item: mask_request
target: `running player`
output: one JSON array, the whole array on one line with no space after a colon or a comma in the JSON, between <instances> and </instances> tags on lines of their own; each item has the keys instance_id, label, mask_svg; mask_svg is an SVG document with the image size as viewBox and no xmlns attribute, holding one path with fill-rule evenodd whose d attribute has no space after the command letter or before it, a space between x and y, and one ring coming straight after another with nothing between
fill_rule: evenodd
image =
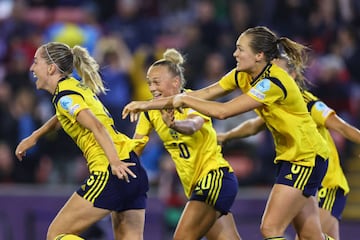
<instances>
[{"instance_id":1,"label":"running player","mask_svg":"<svg viewBox=\"0 0 360 240\"><path fill-rule=\"evenodd\" d=\"M319 206L320 210L320 219L323 232L331 236L336 240L340 240L339 227L339 222L346 203L347 194L349 193L349 187L341 166L339 156L334 142L328 129L336 131L341 134L350 141L360 144L360 131L337 115L335 111L329 107L308 91L302 89L303 96L313 119L316 123L320 133L328 143L330 150L329 162L328 169L318 193ZM265 129L265 122L259 117L247 120L238 126L226 132L217 134L218 142L221 144L231 139L237 138L241 138L253 135L264 129ZM304 77L302 76L303 68L292 64L286 55L283 55L272 62L280 66L288 72L299 84L303 88L305 87L304 82Z\"/></svg>"},{"instance_id":2,"label":"running player","mask_svg":"<svg viewBox=\"0 0 360 240\"><path fill-rule=\"evenodd\" d=\"M141 139L150 134L152 130L156 131L174 162L185 193L189 200L185 207L174 234L174 239L180 239L195 240L205 236L209 239L240 239L230 209L235 199L238 188L238 182L229 163L222 156L220 147L217 143L215 131L210 118L191 109L187 108L182 113L171 110L151 110L140 114L134 137ZM164 58L157 61L151 65L147 73L147 82L154 99L175 95L185 90L183 88L185 81L183 74L183 64L184 60L181 54L174 49L168 49L164 54Z\"/></svg>"},{"instance_id":3,"label":"running player","mask_svg":"<svg viewBox=\"0 0 360 240\"><path fill-rule=\"evenodd\" d=\"M71 197L59 212L48 228L47 239L51 240L55 239L59 240L82 239L78 235L97 221L111 213L112 217L115 239L143 239L146 200L148 188L148 182L146 173L133 150L138 146L145 143L147 139L141 140L133 140L118 131L114 126L114 122L110 114L99 100L97 95L106 91L98 72L99 66L83 47L77 46L72 48L62 43L51 42L40 46L35 53L34 60L30 70L36 78L36 87L47 91L53 95L52 102L56 110L56 115L28 137L22 140L17 147L15 153L19 160L23 159L28 149L35 145L39 138L50 131L62 127L67 134L72 138L83 153L91 174ZM81 77L82 81L75 80L71 75L75 68Z\"/></svg>"},{"instance_id":4,"label":"running player","mask_svg":"<svg viewBox=\"0 0 360 240\"><path fill-rule=\"evenodd\" d=\"M345 208L347 196L350 190L349 186L341 166L339 155L332 137L329 131L330 130L337 132L347 139L355 143L360 144L360 130L356 128L337 115L334 109L331 108L304 88L306 88L306 80L303 75L304 66L298 66L292 63L286 55L282 55L273 61L275 63L283 68L290 73L303 89L303 96L309 111L316 124L321 134L327 142L330 149L329 164L328 169L318 193L319 206L320 210L320 220L323 231L337 240L340 240L339 224L343 210Z\"/></svg>"}]
</instances>

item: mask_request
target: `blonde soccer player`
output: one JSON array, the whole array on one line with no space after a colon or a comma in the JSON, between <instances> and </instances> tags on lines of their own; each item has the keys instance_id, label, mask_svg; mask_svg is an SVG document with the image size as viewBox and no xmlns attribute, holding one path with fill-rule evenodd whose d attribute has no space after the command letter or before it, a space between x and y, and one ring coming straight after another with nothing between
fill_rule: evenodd
<instances>
[{"instance_id":1,"label":"blonde soccer player","mask_svg":"<svg viewBox=\"0 0 360 240\"><path fill-rule=\"evenodd\" d=\"M173 110L150 110L141 114L136 128L134 138L142 139L153 131L156 131L175 164L177 172L188 200L175 230L174 239L196 240L204 236L210 240L240 239L233 217L230 210L238 191L238 184L237 179L230 165L222 156L220 146L217 145L216 134L210 118L189 108L180 113ZM183 87L185 83L183 66L184 60L180 52L174 49L167 49L163 58L153 63L149 68L147 74L147 82L150 90L155 100L171 96L186 91Z\"/></svg>"},{"instance_id":2,"label":"blonde soccer player","mask_svg":"<svg viewBox=\"0 0 360 240\"><path fill-rule=\"evenodd\" d=\"M86 229L99 220L111 214L115 239L143 239L143 234L148 186L148 181L146 173L134 151L137 146L145 144L146 140L134 140L130 139L115 128L113 119L110 114L97 96L106 90L100 77L98 65L85 48L78 46L71 48L66 44L54 42L50 42L39 47L36 52L30 70L36 78L36 87L50 93L56 114L41 127L19 143L15 153L19 160L23 159L28 149L35 145L39 138L48 132L61 127L74 141L83 153L89 169L89 176L79 188L69 199L50 224L47 234L47 240L69 240L82 239L79 235ZM81 77L81 82L70 76L75 69Z\"/></svg>"}]
</instances>

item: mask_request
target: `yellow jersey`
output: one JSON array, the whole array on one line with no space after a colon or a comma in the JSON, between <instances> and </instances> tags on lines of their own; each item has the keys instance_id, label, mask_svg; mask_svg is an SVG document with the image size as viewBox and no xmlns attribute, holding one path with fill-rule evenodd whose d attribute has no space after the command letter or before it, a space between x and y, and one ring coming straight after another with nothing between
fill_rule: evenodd
<instances>
[{"instance_id":1,"label":"yellow jersey","mask_svg":"<svg viewBox=\"0 0 360 240\"><path fill-rule=\"evenodd\" d=\"M303 92L304 99L307 104L309 112L314 120L320 133L326 141L329 147L330 153L329 158L329 162L327 171L322 183L322 187L330 188L339 187L343 189L346 195L349 191L349 186L341 166L339 157L337 149L332 137L329 131L325 125L326 120L331 114L335 114L335 111L327 106L324 102L321 101L316 97L308 91Z\"/></svg>"},{"instance_id":2,"label":"yellow jersey","mask_svg":"<svg viewBox=\"0 0 360 240\"><path fill-rule=\"evenodd\" d=\"M76 120L78 113L82 110L89 109L95 116L105 127L110 135L117 149L119 158L122 160L129 158L129 153L139 144L144 144L147 139L135 140L129 138L116 130L113 119L110 114L92 90L74 78L62 78L59 82L52 100L56 110L56 115L64 130L74 141L83 153L90 171L106 171L109 165L108 160L103 150L96 140L92 132L79 124Z\"/></svg>"},{"instance_id":3,"label":"yellow jersey","mask_svg":"<svg viewBox=\"0 0 360 240\"><path fill-rule=\"evenodd\" d=\"M219 81L219 85L227 91L235 89L237 86L245 94L264 105L254 110L258 115L263 118L274 140L276 156L274 162L276 163L281 160L295 163L304 166L314 166L316 155L320 155L323 159L328 159L329 151L326 143L318 131L316 125L312 119L307 109L301 93L295 81L281 68L272 64L268 64L256 79L252 79L249 74L243 72L239 72L234 69L227 74Z\"/></svg>"},{"instance_id":4,"label":"yellow jersey","mask_svg":"<svg viewBox=\"0 0 360 240\"><path fill-rule=\"evenodd\" d=\"M219 84L224 90L228 91L232 91L238 88L244 93L245 92L249 91L251 87L252 78L251 77L248 73L237 71L235 68L229 72L219 80Z\"/></svg>"},{"instance_id":5,"label":"yellow jersey","mask_svg":"<svg viewBox=\"0 0 360 240\"><path fill-rule=\"evenodd\" d=\"M222 157L221 148L217 143L216 131L214 129L210 118L191 109L185 108L183 114L175 110L175 120L184 120L188 117L186 116L195 114L200 116L205 119L205 123L203 124L202 128L191 135L182 134L168 127L167 126L162 119L161 112L158 110L151 110L147 112L142 112L140 115L135 132L140 135L148 136L152 130L156 131L162 141L165 148L169 153L175 164L178 175L184 189L185 195L189 198L197 182L211 170L220 168L221 167L227 167L231 173L233 170L228 162Z\"/></svg>"}]
</instances>

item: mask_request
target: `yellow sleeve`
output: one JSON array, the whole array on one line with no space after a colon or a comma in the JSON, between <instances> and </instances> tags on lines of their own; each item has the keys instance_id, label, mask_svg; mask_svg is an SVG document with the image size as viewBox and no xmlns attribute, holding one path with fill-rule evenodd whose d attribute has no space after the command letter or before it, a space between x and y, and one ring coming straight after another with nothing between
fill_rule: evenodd
<instances>
[{"instance_id":1,"label":"yellow sleeve","mask_svg":"<svg viewBox=\"0 0 360 240\"><path fill-rule=\"evenodd\" d=\"M270 105L270 104L275 102L280 99L284 99L285 96L283 91L279 86L275 84L270 80L266 78L265 78L260 81L246 93L257 101L262 103L266 105Z\"/></svg>"},{"instance_id":2,"label":"yellow sleeve","mask_svg":"<svg viewBox=\"0 0 360 240\"><path fill-rule=\"evenodd\" d=\"M218 83L225 91L232 91L236 89L240 89L243 92L247 92L250 87L250 83L252 79L250 75L244 72L240 72L235 69L233 69L220 79Z\"/></svg>"},{"instance_id":3,"label":"yellow sleeve","mask_svg":"<svg viewBox=\"0 0 360 240\"><path fill-rule=\"evenodd\" d=\"M311 113L312 117L314 120L318 125L325 126L325 122L328 117L332 114L336 112L335 111L327 106L324 102L320 101L316 101L312 107L311 108Z\"/></svg>"},{"instance_id":4,"label":"yellow sleeve","mask_svg":"<svg viewBox=\"0 0 360 240\"><path fill-rule=\"evenodd\" d=\"M152 130L153 128L152 124L150 121L150 115L148 111L145 115L145 112L141 112L140 115L138 122L136 126L135 133L141 135L148 136Z\"/></svg>"},{"instance_id":5,"label":"yellow sleeve","mask_svg":"<svg viewBox=\"0 0 360 240\"><path fill-rule=\"evenodd\" d=\"M70 95L66 95L61 97L58 102L57 105L57 112L65 116L66 116L73 124L76 120L77 115L81 110L89 108L87 104L85 102L81 95L72 94Z\"/></svg>"},{"instance_id":6,"label":"yellow sleeve","mask_svg":"<svg viewBox=\"0 0 360 240\"><path fill-rule=\"evenodd\" d=\"M236 73L237 75L236 69L233 69L224 76L219 80L219 84L224 90L229 91L233 90L237 88L238 88L236 81Z\"/></svg>"}]
</instances>

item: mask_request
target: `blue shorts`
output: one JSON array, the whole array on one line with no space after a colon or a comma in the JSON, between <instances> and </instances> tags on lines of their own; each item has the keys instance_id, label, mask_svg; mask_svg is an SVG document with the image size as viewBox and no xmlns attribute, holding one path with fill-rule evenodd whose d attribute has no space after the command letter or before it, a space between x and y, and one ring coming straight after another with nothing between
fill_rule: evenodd
<instances>
[{"instance_id":1,"label":"blue shorts","mask_svg":"<svg viewBox=\"0 0 360 240\"><path fill-rule=\"evenodd\" d=\"M319 207L326 210L331 212L331 215L338 219L339 221L341 220L341 216L346 204L347 197L344 193L343 189L339 188L340 187L329 188L321 187L318 192Z\"/></svg>"},{"instance_id":2,"label":"blue shorts","mask_svg":"<svg viewBox=\"0 0 360 240\"><path fill-rule=\"evenodd\" d=\"M319 188L327 170L328 162L318 155L315 160L315 166L311 167L302 166L297 164L285 161L279 161L277 165L277 174L275 183L287 185L298 189L302 190L304 196L306 197L315 196Z\"/></svg>"},{"instance_id":3,"label":"blue shorts","mask_svg":"<svg viewBox=\"0 0 360 240\"><path fill-rule=\"evenodd\" d=\"M236 177L233 172L230 173L228 167L225 167L214 170L212 170L200 180L199 180L189 200L195 200L204 202L212 206L223 215L225 215L229 212L232 205L236 197L238 189L238 182Z\"/></svg>"},{"instance_id":4,"label":"blue shorts","mask_svg":"<svg viewBox=\"0 0 360 240\"><path fill-rule=\"evenodd\" d=\"M117 176L112 174L110 166L106 172L98 171L93 171L90 175L84 182L84 183L77 191L78 194L85 199L93 203L95 207L106 209L113 211L123 211L133 209L145 209L146 207L147 192L149 188L148 178L144 168L142 167L136 154L132 152L129 159L122 161L136 163L136 166L130 166L129 168L138 178L133 178L129 175L129 183L124 180L120 180Z\"/></svg>"}]
</instances>

